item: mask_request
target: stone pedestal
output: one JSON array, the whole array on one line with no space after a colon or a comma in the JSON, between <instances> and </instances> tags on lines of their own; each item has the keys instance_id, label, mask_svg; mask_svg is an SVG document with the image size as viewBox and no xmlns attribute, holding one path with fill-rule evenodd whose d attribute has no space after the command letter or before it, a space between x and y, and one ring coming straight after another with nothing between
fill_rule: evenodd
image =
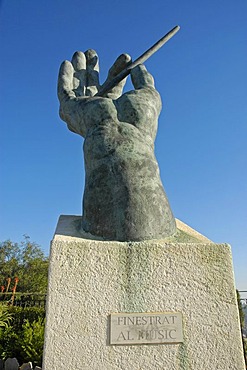
<instances>
[{"instance_id":1,"label":"stone pedestal","mask_svg":"<svg viewBox=\"0 0 247 370\"><path fill-rule=\"evenodd\" d=\"M230 249L229 245L213 243L177 220L178 234L173 238L140 242L111 242L91 239L87 234L82 235L77 231L79 218L75 216L61 216L51 247L48 297L43 370L73 369L78 370L200 370L244 370L244 364ZM166 344L123 344L123 337L120 345L110 345L110 315L114 313L156 313L177 312L182 314L183 342Z\"/></svg>"}]
</instances>

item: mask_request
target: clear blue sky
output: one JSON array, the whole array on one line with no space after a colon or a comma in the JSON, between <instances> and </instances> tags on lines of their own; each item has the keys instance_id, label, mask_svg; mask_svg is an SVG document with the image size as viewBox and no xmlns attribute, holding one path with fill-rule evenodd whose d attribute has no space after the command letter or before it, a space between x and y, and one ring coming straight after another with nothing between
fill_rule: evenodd
<instances>
[{"instance_id":1,"label":"clear blue sky","mask_svg":"<svg viewBox=\"0 0 247 370\"><path fill-rule=\"evenodd\" d=\"M247 0L170 1L124 0L93 1L73 0L34 1L28 0L5 0L0 3L1 74L0 79L1 93L1 143L0 240L22 241L22 234L27 234L47 252L60 214L81 214L81 204L84 182L84 167L82 153L82 138L68 131L58 115L58 102L56 94L56 83L59 66L64 59L70 59L75 50L96 49L100 57L101 81L106 77L108 69L117 56L123 52L129 53L134 59L177 24L181 26L180 32L152 57L145 65L155 77L157 88L162 96L163 106L156 143L156 152L160 167L162 180L175 216L216 242L226 242L232 245L237 287L241 290L247 289L246 269L247 263L247 72Z\"/></svg>"}]
</instances>

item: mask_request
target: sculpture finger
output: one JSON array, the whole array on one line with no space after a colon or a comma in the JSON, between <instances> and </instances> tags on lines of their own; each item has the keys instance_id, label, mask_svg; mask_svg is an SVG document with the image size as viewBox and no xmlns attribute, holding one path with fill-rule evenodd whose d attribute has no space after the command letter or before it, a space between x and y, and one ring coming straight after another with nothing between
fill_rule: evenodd
<instances>
[{"instance_id":1,"label":"sculpture finger","mask_svg":"<svg viewBox=\"0 0 247 370\"><path fill-rule=\"evenodd\" d=\"M131 63L131 57L127 54L121 54L116 60L113 65L110 69L106 80L102 87L110 81L116 76L123 70ZM122 91L126 82L127 77L121 81L113 88L106 94L104 96L114 99L116 99L120 97L122 93Z\"/></svg>"},{"instance_id":2,"label":"sculpture finger","mask_svg":"<svg viewBox=\"0 0 247 370\"><path fill-rule=\"evenodd\" d=\"M97 54L94 50L90 49L85 52L86 62L87 77L86 88L86 95L89 96L93 96L98 92L99 86L99 69L98 56Z\"/></svg>"},{"instance_id":3,"label":"sculpture finger","mask_svg":"<svg viewBox=\"0 0 247 370\"><path fill-rule=\"evenodd\" d=\"M73 89L77 97L78 96L85 96L86 82L86 59L85 54L80 51L76 51L78 52L75 52L72 58L72 64L74 68L73 85Z\"/></svg>"},{"instance_id":4,"label":"sculpture finger","mask_svg":"<svg viewBox=\"0 0 247 370\"><path fill-rule=\"evenodd\" d=\"M69 61L64 61L61 65L59 72L58 81L58 97L61 103L64 99L72 98L70 97L75 98L75 94L73 90L73 79L74 69L72 65Z\"/></svg>"},{"instance_id":5,"label":"sculpture finger","mask_svg":"<svg viewBox=\"0 0 247 370\"><path fill-rule=\"evenodd\" d=\"M152 75L147 71L145 66L142 63L131 70L131 78L133 85L135 89L148 88L155 88L154 84L154 80Z\"/></svg>"}]
</instances>

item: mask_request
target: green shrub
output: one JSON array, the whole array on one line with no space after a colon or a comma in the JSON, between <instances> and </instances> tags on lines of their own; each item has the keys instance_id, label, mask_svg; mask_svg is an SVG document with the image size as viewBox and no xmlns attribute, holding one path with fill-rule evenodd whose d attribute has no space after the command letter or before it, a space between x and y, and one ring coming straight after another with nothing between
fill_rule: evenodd
<instances>
[{"instance_id":1,"label":"green shrub","mask_svg":"<svg viewBox=\"0 0 247 370\"><path fill-rule=\"evenodd\" d=\"M27 319L22 327L23 329L21 337L22 341L21 345L22 351L21 353L26 362L31 361L36 365L40 366L42 362L43 347L44 341L44 329L45 325L44 323L44 319L40 318L38 320L31 323Z\"/></svg>"},{"instance_id":2,"label":"green shrub","mask_svg":"<svg viewBox=\"0 0 247 370\"><path fill-rule=\"evenodd\" d=\"M5 360L10 357L11 358L16 357L21 363L22 359L20 356L19 337L20 337L19 332L16 332L14 326L10 326L3 330L0 337L0 358L4 360Z\"/></svg>"},{"instance_id":3,"label":"green shrub","mask_svg":"<svg viewBox=\"0 0 247 370\"><path fill-rule=\"evenodd\" d=\"M2 328L7 328L12 318L12 316L7 305L3 303L0 303L0 330L1 332Z\"/></svg>"},{"instance_id":4,"label":"green shrub","mask_svg":"<svg viewBox=\"0 0 247 370\"><path fill-rule=\"evenodd\" d=\"M29 307L25 308L17 307L7 307L8 314L12 317L11 324L4 327L0 334L0 357L4 360L9 357L11 358L16 357L19 363L22 363L30 361L39 366L41 365L44 337L44 331L45 309L37 307Z\"/></svg>"},{"instance_id":5,"label":"green shrub","mask_svg":"<svg viewBox=\"0 0 247 370\"><path fill-rule=\"evenodd\" d=\"M26 320L27 320L31 323L38 320L40 318L44 319L45 317L45 308L37 307L29 307L21 308L23 307L11 306L13 307L9 307L9 311L12 317L12 326L17 330L22 330L22 327L25 321Z\"/></svg>"},{"instance_id":6,"label":"green shrub","mask_svg":"<svg viewBox=\"0 0 247 370\"><path fill-rule=\"evenodd\" d=\"M12 318L7 305L3 303L0 303L0 354L2 351L2 354L4 350L3 343L5 347L5 339L4 341L5 332L8 330L10 322Z\"/></svg>"}]
</instances>

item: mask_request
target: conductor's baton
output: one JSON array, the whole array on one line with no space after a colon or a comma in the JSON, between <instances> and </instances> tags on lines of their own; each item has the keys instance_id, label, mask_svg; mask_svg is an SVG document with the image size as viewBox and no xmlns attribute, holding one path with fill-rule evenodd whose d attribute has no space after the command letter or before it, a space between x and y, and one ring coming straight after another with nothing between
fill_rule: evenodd
<instances>
[{"instance_id":1,"label":"conductor's baton","mask_svg":"<svg viewBox=\"0 0 247 370\"><path fill-rule=\"evenodd\" d=\"M97 96L102 96L106 94L121 81L127 76L130 74L131 70L137 66L138 65L143 63L152 55L158 50L171 38L178 32L180 28L179 26L176 26L172 29L164 36L151 47L146 51L139 57L122 71L116 76L108 83L102 86L102 87L96 95Z\"/></svg>"}]
</instances>

